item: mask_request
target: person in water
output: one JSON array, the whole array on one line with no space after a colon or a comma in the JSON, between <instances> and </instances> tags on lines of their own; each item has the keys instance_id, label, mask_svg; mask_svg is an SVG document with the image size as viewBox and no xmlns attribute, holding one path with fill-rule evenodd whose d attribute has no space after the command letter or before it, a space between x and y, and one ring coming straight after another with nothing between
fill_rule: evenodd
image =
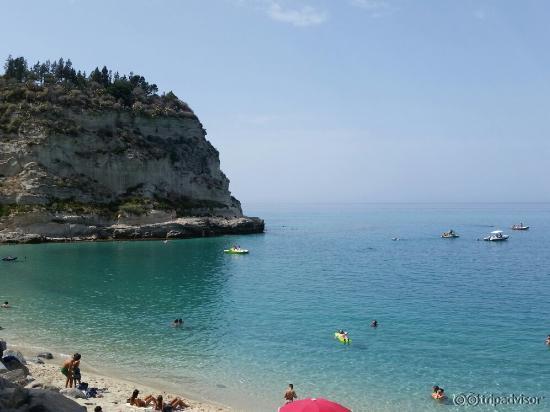
<instances>
[{"instance_id":1,"label":"person in water","mask_svg":"<svg viewBox=\"0 0 550 412\"><path fill-rule=\"evenodd\" d=\"M289 384L287 389L284 394L284 399L285 399L287 403L292 402L296 399L297 399L297 395L294 389L293 384Z\"/></svg>"},{"instance_id":2,"label":"person in water","mask_svg":"<svg viewBox=\"0 0 550 412\"><path fill-rule=\"evenodd\" d=\"M68 387L72 388L74 380L74 372L75 368L79 368L81 356L79 353L75 353L71 358L65 360L61 369L61 373L66 377L66 388Z\"/></svg>"},{"instance_id":3,"label":"person in water","mask_svg":"<svg viewBox=\"0 0 550 412\"><path fill-rule=\"evenodd\" d=\"M444 389L436 385L437 386L433 386L432 391L432 398L437 400L441 400L445 398Z\"/></svg>"},{"instance_id":4,"label":"person in water","mask_svg":"<svg viewBox=\"0 0 550 412\"><path fill-rule=\"evenodd\" d=\"M349 343L349 339L348 332L343 330L339 330L338 333L342 338L344 342L345 343Z\"/></svg>"},{"instance_id":5,"label":"person in water","mask_svg":"<svg viewBox=\"0 0 550 412\"><path fill-rule=\"evenodd\" d=\"M182 327L184 322L183 323L183 319L179 318L180 319L175 319L172 324L172 327Z\"/></svg>"},{"instance_id":6,"label":"person in water","mask_svg":"<svg viewBox=\"0 0 550 412\"><path fill-rule=\"evenodd\" d=\"M128 403L132 406L142 407L146 407L152 405L156 403L154 396L150 395L143 399L138 398L139 392L139 390L135 389L132 394L131 398L127 399L127 403Z\"/></svg>"},{"instance_id":7,"label":"person in water","mask_svg":"<svg viewBox=\"0 0 550 412\"><path fill-rule=\"evenodd\" d=\"M548 335L545 341L545 344L550 346L550 335Z\"/></svg>"},{"instance_id":8,"label":"person in water","mask_svg":"<svg viewBox=\"0 0 550 412\"><path fill-rule=\"evenodd\" d=\"M373 320L371 323L371 327L375 328L379 325L378 324L377 320Z\"/></svg>"},{"instance_id":9,"label":"person in water","mask_svg":"<svg viewBox=\"0 0 550 412\"><path fill-rule=\"evenodd\" d=\"M9 301L5 301L4 304L1 305L2 308L11 308L11 307L8 302Z\"/></svg>"}]
</instances>

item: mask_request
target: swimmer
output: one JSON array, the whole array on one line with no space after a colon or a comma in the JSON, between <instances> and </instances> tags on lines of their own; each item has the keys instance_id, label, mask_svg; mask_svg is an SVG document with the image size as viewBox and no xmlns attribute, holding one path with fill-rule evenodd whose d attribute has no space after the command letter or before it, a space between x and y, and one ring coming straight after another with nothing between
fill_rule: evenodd
<instances>
[{"instance_id":1,"label":"swimmer","mask_svg":"<svg viewBox=\"0 0 550 412\"><path fill-rule=\"evenodd\" d=\"M432 388L432 398L437 400L441 400L445 398L444 389L437 386L437 385Z\"/></svg>"},{"instance_id":2,"label":"swimmer","mask_svg":"<svg viewBox=\"0 0 550 412\"><path fill-rule=\"evenodd\" d=\"M548 335L545 341L545 344L550 346L550 335Z\"/></svg>"},{"instance_id":3,"label":"swimmer","mask_svg":"<svg viewBox=\"0 0 550 412\"><path fill-rule=\"evenodd\" d=\"M379 325L378 324L377 320L373 320L371 323L371 327L375 328Z\"/></svg>"},{"instance_id":4,"label":"swimmer","mask_svg":"<svg viewBox=\"0 0 550 412\"><path fill-rule=\"evenodd\" d=\"M2 308L11 308L11 307L8 302L9 301L5 301L4 304L1 305Z\"/></svg>"}]
</instances>

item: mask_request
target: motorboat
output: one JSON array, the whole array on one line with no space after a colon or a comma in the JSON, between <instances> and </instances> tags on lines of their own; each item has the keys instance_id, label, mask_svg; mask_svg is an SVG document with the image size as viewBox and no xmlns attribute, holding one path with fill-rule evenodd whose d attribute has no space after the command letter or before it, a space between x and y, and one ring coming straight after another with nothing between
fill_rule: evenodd
<instances>
[{"instance_id":1,"label":"motorboat","mask_svg":"<svg viewBox=\"0 0 550 412\"><path fill-rule=\"evenodd\" d=\"M11 256L7 256L2 258L2 261L13 261L17 260L17 257Z\"/></svg>"},{"instance_id":2,"label":"motorboat","mask_svg":"<svg viewBox=\"0 0 550 412\"><path fill-rule=\"evenodd\" d=\"M499 230L495 230L490 233L489 236L485 237L484 240L487 241L504 241L508 239L509 237L509 235L507 235L503 234L503 232Z\"/></svg>"},{"instance_id":3,"label":"motorboat","mask_svg":"<svg viewBox=\"0 0 550 412\"><path fill-rule=\"evenodd\" d=\"M443 238L457 238L460 236L453 230L452 229L447 232L445 232L440 236Z\"/></svg>"},{"instance_id":4,"label":"motorboat","mask_svg":"<svg viewBox=\"0 0 550 412\"><path fill-rule=\"evenodd\" d=\"M518 224L515 224L511 226L511 229L514 230L528 230L529 228L529 226L526 226L522 223Z\"/></svg>"},{"instance_id":5,"label":"motorboat","mask_svg":"<svg viewBox=\"0 0 550 412\"><path fill-rule=\"evenodd\" d=\"M239 247L231 247L230 249L226 249L225 248L224 253L229 254L248 254L249 252L249 250L247 249L243 249Z\"/></svg>"}]
</instances>

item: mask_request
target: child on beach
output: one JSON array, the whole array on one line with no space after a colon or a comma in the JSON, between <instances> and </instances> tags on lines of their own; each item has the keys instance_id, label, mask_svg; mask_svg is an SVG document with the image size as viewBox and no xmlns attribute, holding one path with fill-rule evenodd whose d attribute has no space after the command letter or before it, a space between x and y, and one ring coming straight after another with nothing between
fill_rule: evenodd
<instances>
[{"instance_id":1,"label":"child on beach","mask_svg":"<svg viewBox=\"0 0 550 412\"><path fill-rule=\"evenodd\" d=\"M292 402L297 398L297 395L293 388L293 384L289 384L288 388L284 394L284 399L285 399L287 403Z\"/></svg>"},{"instance_id":2,"label":"child on beach","mask_svg":"<svg viewBox=\"0 0 550 412\"><path fill-rule=\"evenodd\" d=\"M81 356L79 353L75 353L72 358L66 359L61 368L61 372L66 378L66 388L68 387L72 388L74 380L74 372L75 368L79 368Z\"/></svg>"}]
</instances>

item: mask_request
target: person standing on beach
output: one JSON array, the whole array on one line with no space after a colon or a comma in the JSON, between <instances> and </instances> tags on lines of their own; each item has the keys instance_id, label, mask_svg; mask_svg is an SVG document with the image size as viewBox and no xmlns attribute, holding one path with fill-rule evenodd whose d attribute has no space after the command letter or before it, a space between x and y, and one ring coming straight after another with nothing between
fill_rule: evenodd
<instances>
[{"instance_id":1,"label":"person standing on beach","mask_svg":"<svg viewBox=\"0 0 550 412\"><path fill-rule=\"evenodd\" d=\"M71 358L65 360L61 369L61 373L66 377L66 388L68 387L72 388L74 380L74 372L75 368L79 368L81 356L79 353L75 353Z\"/></svg>"},{"instance_id":2,"label":"person standing on beach","mask_svg":"<svg viewBox=\"0 0 550 412\"><path fill-rule=\"evenodd\" d=\"M293 388L293 384L289 384L288 388L284 394L284 399L285 399L287 403L292 402L295 400L293 399L297 399L297 395Z\"/></svg>"}]
</instances>

